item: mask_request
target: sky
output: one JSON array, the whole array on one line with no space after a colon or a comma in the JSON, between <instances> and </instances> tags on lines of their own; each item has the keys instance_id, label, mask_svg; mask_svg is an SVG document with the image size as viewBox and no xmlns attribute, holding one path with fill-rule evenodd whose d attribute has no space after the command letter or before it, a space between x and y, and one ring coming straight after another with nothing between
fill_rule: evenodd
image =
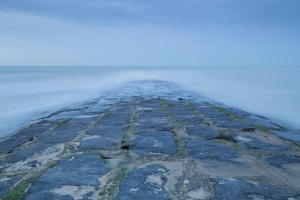
<instances>
[{"instance_id":1,"label":"sky","mask_svg":"<svg viewBox=\"0 0 300 200\"><path fill-rule=\"evenodd\" d=\"M62 65L85 65L96 66L100 65L149 66L271 66L300 65L300 0L294 0L50 0L3 0L0 4L0 65L35 65L39 66Z\"/></svg>"}]
</instances>

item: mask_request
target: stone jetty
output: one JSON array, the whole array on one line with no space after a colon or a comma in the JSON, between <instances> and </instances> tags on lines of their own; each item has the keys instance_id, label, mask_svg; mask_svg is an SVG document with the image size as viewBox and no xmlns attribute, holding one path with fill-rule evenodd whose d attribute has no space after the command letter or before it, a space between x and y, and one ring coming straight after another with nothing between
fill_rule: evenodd
<instances>
[{"instance_id":1,"label":"stone jetty","mask_svg":"<svg viewBox=\"0 0 300 200\"><path fill-rule=\"evenodd\" d=\"M95 99L80 105L62 109L35 121L10 136L3 139L0 144L0 200L51 200L111 199L124 200L140 199L144 200L165 199L231 199L235 200L248 199L284 199L289 200L300 199L300 141L299 131L290 129L264 117L255 115L235 108L229 107L184 89L173 83L160 81L139 81L126 84L117 89L105 92Z\"/></svg>"}]
</instances>

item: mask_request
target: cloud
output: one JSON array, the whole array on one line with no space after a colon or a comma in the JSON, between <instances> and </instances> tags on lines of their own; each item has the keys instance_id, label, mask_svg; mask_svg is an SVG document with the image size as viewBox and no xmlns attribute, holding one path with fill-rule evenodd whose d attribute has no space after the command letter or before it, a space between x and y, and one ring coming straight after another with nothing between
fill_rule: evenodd
<instances>
[{"instance_id":1,"label":"cloud","mask_svg":"<svg viewBox=\"0 0 300 200\"><path fill-rule=\"evenodd\" d=\"M10 0L1 2L0 6L0 10L5 11L13 11L20 12L72 21L78 23L88 23L112 25L137 24L143 24L147 23L175 27L177 26L193 28L206 24L223 24L231 26L276 26L283 26L291 28L299 28L299 16L300 2L296 0L288 0L284 1L280 0L214 0L186 0L182 1L172 0L90 0L54 0L48 1L44 0Z\"/></svg>"},{"instance_id":2,"label":"cloud","mask_svg":"<svg viewBox=\"0 0 300 200\"><path fill-rule=\"evenodd\" d=\"M50 1L32 0L11 0L0 3L0 65L8 64L13 65L222 65L295 64L300 62L296 52L300 52L299 42L299 22L293 18L297 15L292 6L298 6L297 1L287 0L285 4L279 4L279 0L254 0L248 1L226 0L187 0L183 1L171 0L88 0L54 0Z\"/></svg>"}]
</instances>

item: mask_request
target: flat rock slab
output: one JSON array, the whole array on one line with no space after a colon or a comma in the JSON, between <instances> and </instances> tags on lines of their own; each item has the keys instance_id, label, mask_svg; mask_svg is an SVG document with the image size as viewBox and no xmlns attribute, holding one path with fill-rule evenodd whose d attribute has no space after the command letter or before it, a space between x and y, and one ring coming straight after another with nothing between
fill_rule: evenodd
<instances>
[{"instance_id":1,"label":"flat rock slab","mask_svg":"<svg viewBox=\"0 0 300 200\"><path fill-rule=\"evenodd\" d=\"M0 141L0 199L7 200L50 200L54 200L141 199L254 199L285 199L289 200L300 199L300 160L299 131L289 129L269 119L221 104L184 89L170 82L156 81L141 81L129 83L105 93L96 99L54 112L22 128L14 134Z\"/></svg>"},{"instance_id":2,"label":"flat rock slab","mask_svg":"<svg viewBox=\"0 0 300 200\"><path fill-rule=\"evenodd\" d=\"M284 155L279 155L273 156L266 158L267 162L271 165L278 167L281 167L286 164L293 164L295 163L300 164L300 156L288 155L286 155L282 154Z\"/></svg>"},{"instance_id":3,"label":"flat rock slab","mask_svg":"<svg viewBox=\"0 0 300 200\"><path fill-rule=\"evenodd\" d=\"M140 154L146 155L149 154L175 154L176 152L176 148L174 136L172 132L166 131L152 131L154 132L149 132L137 133L134 140L131 142L130 147L135 153Z\"/></svg>"},{"instance_id":4,"label":"flat rock slab","mask_svg":"<svg viewBox=\"0 0 300 200\"><path fill-rule=\"evenodd\" d=\"M212 139L220 135L221 134L217 131L206 125L203 125L199 126L187 126L185 127L186 133L192 135L197 136L204 139Z\"/></svg>"},{"instance_id":5,"label":"flat rock slab","mask_svg":"<svg viewBox=\"0 0 300 200\"><path fill-rule=\"evenodd\" d=\"M216 182L214 187L215 189L215 194L216 199L220 200L229 199L233 200L248 199L272 199L276 200L287 199L297 199L300 197L300 193L295 193L295 191L289 191L284 188L277 187L269 184L261 184L248 182L243 180L233 179L226 179L220 178L213 180Z\"/></svg>"},{"instance_id":6,"label":"flat rock slab","mask_svg":"<svg viewBox=\"0 0 300 200\"><path fill-rule=\"evenodd\" d=\"M234 158L238 157L239 153L235 150L229 146L226 145L215 141L206 141L191 139L192 140L187 140L186 145L186 146L190 151L191 156L198 159L213 159L225 161L230 161Z\"/></svg>"},{"instance_id":7,"label":"flat rock slab","mask_svg":"<svg viewBox=\"0 0 300 200\"><path fill-rule=\"evenodd\" d=\"M165 199L169 199L168 194L164 189L164 185L166 184L167 179L164 175L168 170L164 166L158 165L150 165L148 166L130 170L127 176L124 181L120 185L120 189L117 194L116 199L120 200L124 200L139 199L147 200L158 199L156 200Z\"/></svg>"},{"instance_id":8,"label":"flat rock slab","mask_svg":"<svg viewBox=\"0 0 300 200\"><path fill-rule=\"evenodd\" d=\"M77 188L78 190L81 188L88 188L86 195L90 195L94 188L100 185L99 178L100 177L107 173L111 169L105 165L100 156L96 155L79 155L66 160L60 161L57 165L51 168L42 175L29 190L28 195L25 199L29 200L42 199L53 199L57 198L64 199L74 199L69 197L58 197L61 196L70 196L63 193L65 188ZM62 190L62 194L58 193Z\"/></svg>"}]
</instances>

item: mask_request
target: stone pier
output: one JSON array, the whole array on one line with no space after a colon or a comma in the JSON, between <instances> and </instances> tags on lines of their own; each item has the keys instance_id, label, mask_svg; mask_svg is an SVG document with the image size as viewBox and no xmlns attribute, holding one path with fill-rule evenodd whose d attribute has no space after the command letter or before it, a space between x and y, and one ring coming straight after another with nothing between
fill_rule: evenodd
<instances>
[{"instance_id":1,"label":"stone pier","mask_svg":"<svg viewBox=\"0 0 300 200\"><path fill-rule=\"evenodd\" d=\"M140 199L144 200L163 199L231 199L235 200L246 199L285 199L289 200L300 199L300 133L277 123L264 117L226 106L184 89L173 83L158 81L140 81L127 84L117 89L101 94L98 98L77 106L63 109L37 120L0 142L0 198L4 200L51 200L112 199L125 200Z\"/></svg>"}]
</instances>

